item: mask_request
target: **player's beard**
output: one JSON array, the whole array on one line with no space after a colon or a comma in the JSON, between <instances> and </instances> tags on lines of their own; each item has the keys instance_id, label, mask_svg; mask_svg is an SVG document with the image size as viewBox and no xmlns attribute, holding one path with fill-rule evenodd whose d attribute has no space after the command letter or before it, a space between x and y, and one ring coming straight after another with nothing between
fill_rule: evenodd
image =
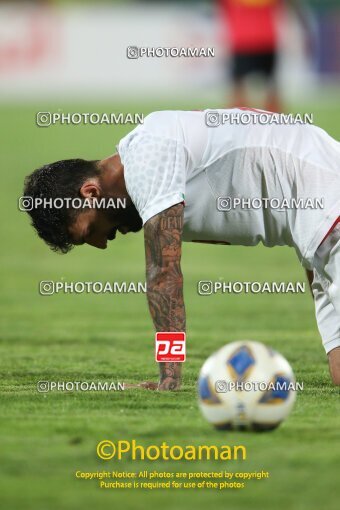
<instances>
[{"instance_id":1,"label":"player's beard","mask_svg":"<svg viewBox=\"0 0 340 510\"><path fill-rule=\"evenodd\" d=\"M142 220L138 213L137 209L135 207L132 203L125 208L113 211L107 211L110 220L116 224L118 223L118 231L120 225L128 228L129 232L137 232L141 230L143 226ZM108 239L111 240L115 238L117 228L114 228L110 234L108 235Z\"/></svg>"},{"instance_id":2,"label":"player's beard","mask_svg":"<svg viewBox=\"0 0 340 510\"><path fill-rule=\"evenodd\" d=\"M137 232L141 230L143 226L143 222L137 210L134 205L135 204L131 204L121 211L122 215L122 224L129 227L130 231L135 232Z\"/></svg>"}]
</instances>

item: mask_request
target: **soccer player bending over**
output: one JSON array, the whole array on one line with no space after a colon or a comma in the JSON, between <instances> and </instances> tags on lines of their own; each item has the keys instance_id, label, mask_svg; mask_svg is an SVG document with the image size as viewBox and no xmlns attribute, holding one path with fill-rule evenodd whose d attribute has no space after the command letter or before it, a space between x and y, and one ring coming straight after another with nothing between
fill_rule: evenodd
<instances>
[{"instance_id":1,"label":"soccer player bending over","mask_svg":"<svg viewBox=\"0 0 340 510\"><path fill-rule=\"evenodd\" d=\"M252 246L261 242L266 246L287 245L294 248L301 263L307 270L314 298L317 323L328 358L333 383L340 384L340 144L321 129L310 125L269 123L265 125L257 122L250 124L222 123L217 127L208 127L205 121L210 112L163 111L147 115L145 121L121 140L114 155L99 161L67 160L45 165L26 178L24 195L34 198L81 198L85 202L101 199L126 199L126 208L45 208L37 206L28 211L36 230L52 249L65 253L74 245L88 244L102 249L120 233L136 232L144 227L148 303L156 331L185 331L185 312L181 263L182 241L190 241ZM160 363L159 390L179 390L181 382L181 363ZM235 198L261 199L264 207L228 208L225 204L232 204ZM280 210L270 206L272 198L286 206ZM303 207L320 199L323 207ZM228 110L218 110L218 115L227 114Z\"/></svg>"}]
</instances>

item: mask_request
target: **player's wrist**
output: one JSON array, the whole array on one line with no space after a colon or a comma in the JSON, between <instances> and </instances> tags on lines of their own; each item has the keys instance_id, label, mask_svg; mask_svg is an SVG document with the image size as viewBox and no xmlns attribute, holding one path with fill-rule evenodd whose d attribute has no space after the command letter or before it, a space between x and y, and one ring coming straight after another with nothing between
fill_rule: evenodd
<instances>
[{"instance_id":1,"label":"player's wrist","mask_svg":"<svg viewBox=\"0 0 340 510\"><path fill-rule=\"evenodd\" d=\"M159 391L176 391L180 389L181 387L181 379L168 377L168 378L159 381L158 388Z\"/></svg>"},{"instance_id":2,"label":"player's wrist","mask_svg":"<svg viewBox=\"0 0 340 510\"><path fill-rule=\"evenodd\" d=\"M176 390L180 389L181 383L182 364L173 362L165 362L159 363L160 375L158 390Z\"/></svg>"}]
</instances>

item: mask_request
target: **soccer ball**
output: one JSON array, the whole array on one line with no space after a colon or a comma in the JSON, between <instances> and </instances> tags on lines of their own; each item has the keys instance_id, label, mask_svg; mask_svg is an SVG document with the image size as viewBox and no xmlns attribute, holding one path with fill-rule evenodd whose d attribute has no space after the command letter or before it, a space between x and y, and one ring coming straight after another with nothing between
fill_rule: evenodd
<instances>
[{"instance_id":1,"label":"soccer ball","mask_svg":"<svg viewBox=\"0 0 340 510\"><path fill-rule=\"evenodd\" d=\"M269 347L261 343L252 341L237 341L226 345L209 357L201 368L198 384L199 406L205 418L218 429L231 430L253 430L262 431L275 429L289 414L294 404L296 396L295 379L291 366L283 356Z\"/></svg>"}]
</instances>

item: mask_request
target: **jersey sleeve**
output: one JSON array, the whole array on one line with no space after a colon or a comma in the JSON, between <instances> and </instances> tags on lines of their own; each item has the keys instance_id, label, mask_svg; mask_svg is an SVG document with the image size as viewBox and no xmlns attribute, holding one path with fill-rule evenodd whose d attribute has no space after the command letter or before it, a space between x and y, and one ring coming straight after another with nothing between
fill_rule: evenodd
<instances>
[{"instance_id":1,"label":"jersey sleeve","mask_svg":"<svg viewBox=\"0 0 340 510\"><path fill-rule=\"evenodd\" d=\"M333 349L340 346L340 317L330 300L326 287L330 285L318 273L314 268L314 277L312 287L314 297L316 318L318 327L326 353L329 353Z\"/></svg>"},{"instance_id":2,"label":"jersey sleeve","mask_svg":"<svg viewBox=\"0 0 340 510\"><path fill-rule=\"evenodd\" d=\"M130 197L143 221L143 225L152 217L170 207L184 201L185 193L185 165L186 159L184 146L176 140L168 138L159 137L149 133L141 133L126 141L124 146L117 146L124 168L124 177L127 190Z\"/></svg>"}]
</instances>

